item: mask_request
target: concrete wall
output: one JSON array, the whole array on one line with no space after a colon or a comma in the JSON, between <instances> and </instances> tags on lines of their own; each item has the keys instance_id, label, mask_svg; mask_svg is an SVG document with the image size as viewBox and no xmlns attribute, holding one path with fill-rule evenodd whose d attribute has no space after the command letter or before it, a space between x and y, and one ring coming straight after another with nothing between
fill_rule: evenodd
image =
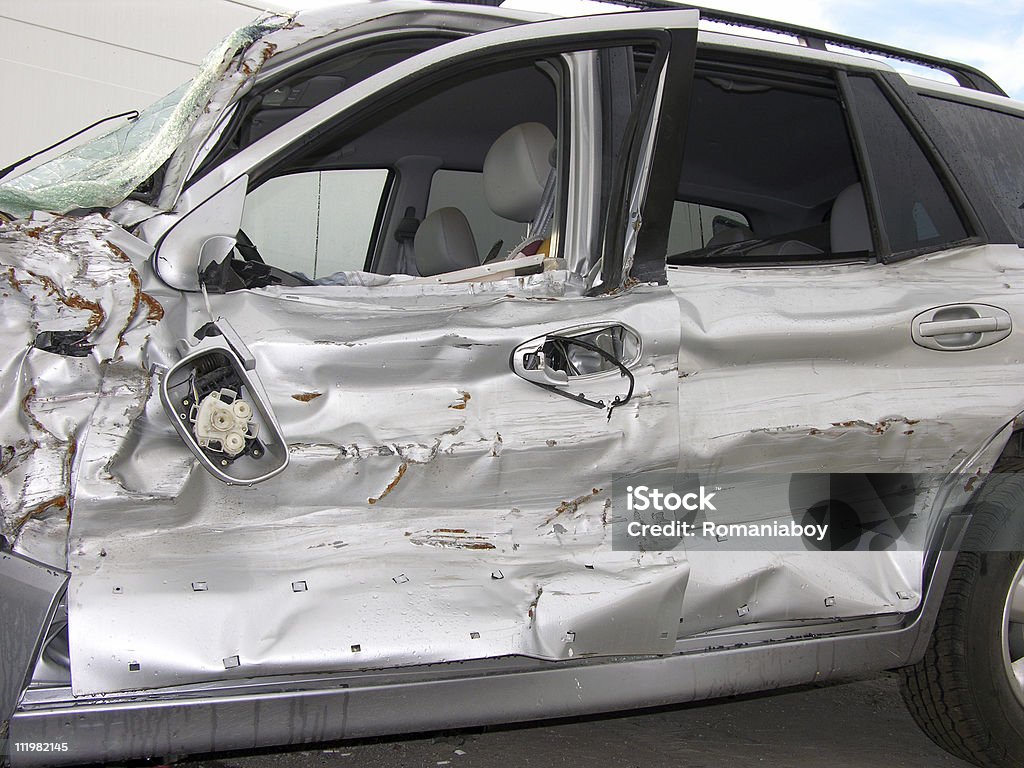
<instances>
[{"instance_id":1,"label":"concrete wall","mask_svg":"<svg viewBox=\"0 0 1024 768\"><path fill-rule=\"evenodd\" d=\"M0 131L0 168L105 116L146 106L191 77L207 52L231 30L252 20L272 3L259 0L0 0ZM91 133L96 136L110 128L110 124Z\"/></svg>"}]
</instances>

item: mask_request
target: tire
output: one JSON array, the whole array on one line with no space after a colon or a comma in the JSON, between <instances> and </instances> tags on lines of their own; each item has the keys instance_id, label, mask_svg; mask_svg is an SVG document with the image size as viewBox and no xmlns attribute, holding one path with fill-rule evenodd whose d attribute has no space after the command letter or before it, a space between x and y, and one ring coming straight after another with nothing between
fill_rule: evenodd
<instances>
[{"instance_id":1,"label":"tire","mask_svg":"<svg viewBox=\"0 0 1024 768\"><path fill-rule=\"evenodd\" d=\"M1004 624L1010 589L1024 577L1024 537L1024 475L998 474L990 476L973 508L974 515L951 574L927 651L920 662L902 670L902 696L913 718L932 741L955 756L982 768L1024 767L1024 687L1013 682L1006 657L1020 657L1024 623Z\"/></svg>"}]
</instances>

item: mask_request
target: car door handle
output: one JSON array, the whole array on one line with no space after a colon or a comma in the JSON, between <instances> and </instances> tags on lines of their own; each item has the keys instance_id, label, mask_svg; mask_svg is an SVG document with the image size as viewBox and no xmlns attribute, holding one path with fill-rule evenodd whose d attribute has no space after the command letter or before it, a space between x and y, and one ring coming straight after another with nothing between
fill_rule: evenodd
<instances>
[{"instance_id":1,"label":"car door handle","mask_svg":"<svg viewBox=\"0 0 1024 768\"><path fill-rule=\"evenodd\" d=\"M912 339L920 347L941 351L964 351L984 347L1005 339L1012 332L1012 322L1009 313L1000 308L982 304L953 304L930 309L917 315L912 323Z\"/></svg>"},{"instance_id":2,"label":"car door handle","mask_svg":"<svg viewBox=\"0 0 1024 768\"><path fill-rule=\"evenodd\" d=\"M549 339L545 336L523 344L516 348L511 357L511 366L514 373L524 379L533 383L549 386L564 386L568 384L569 377L566 372L552 368L548 364L544 348Z\"/></svg>"},{"instance_id":3,"label":"car door handle","mask_svg":"<svg viewBox=\"0 0 1024 768\"><path fill-rule=\"evenodd\" d=\"M937 321L922 322L919 327L919 332L922 337L933 337L953 334L984 333L1010 329L1009 318L984 317Z\"/></svg>"}]
</instances>

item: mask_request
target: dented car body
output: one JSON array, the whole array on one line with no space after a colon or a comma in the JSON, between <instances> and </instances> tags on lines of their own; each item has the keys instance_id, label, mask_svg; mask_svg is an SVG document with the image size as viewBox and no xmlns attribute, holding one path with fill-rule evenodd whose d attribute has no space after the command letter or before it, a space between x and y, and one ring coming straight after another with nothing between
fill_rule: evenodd
<instances>
[{"instance_id":1,"label":"dented car body","mask_svg":"<svg viewBox=\"0 0 1024 768\"><path fill-rule=\"evenodd\" d=\"M990 477L1016 465L1024 397L1016 375L1024 352L1020 208L992 186L1007 159L971 162L969 126L949 113L971 109L1020 123L1024 110L972 69L889 49L869 50L955 73L958 86L898 74L885 63L826 48L869 46L797 30L802 46L698 29L699 12L671 8L565 19L481 6L386 0L257 21L216 50L194 81L119 132L0 185L3 321L0 593L4 607L0 700L10 743L68 744L67 752L9 751L12 765L71 763L211 751L597 712L697 699L914 665L924 657L961 540ZM830 524L833 536L743 547L723 535L655 547L629 541L624 481L653 473L716 486L728 523L787 519Z\"/></svg>"}]
</instances>

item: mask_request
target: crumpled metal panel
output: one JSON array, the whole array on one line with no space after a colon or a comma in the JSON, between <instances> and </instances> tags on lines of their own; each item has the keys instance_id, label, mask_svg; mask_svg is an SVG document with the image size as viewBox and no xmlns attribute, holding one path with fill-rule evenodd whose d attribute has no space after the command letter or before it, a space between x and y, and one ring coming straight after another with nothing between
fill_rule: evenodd
<instances>
[{"instance_id":1,"label":"crumpled metal panel","mask_svg":"<svg viewBox=\"0 0 1024 768\"><path fill-rule=\"evenodd\" d=\"M196 76L140 113L138 119L0 184L0 210L19 216L26 216L36 210L65 213L78 208L111 207L121 202L161 166L193 131L197 122L204 114L217 113L232 100L243 83L247 82L273 52L274 47L264 43L254 45L262 36L290 22L286 17L265 15L252 24L235 30L204 59ZM246 49L241 57L234 55L241 49Z\"/></svg>"},{"instance_id":2,"label":"crumpled metal panel","mask_svg":"<svg viewBox=\"0 0 1024 768\"><path fill-rule=\"evenodd\" d=\"M687 550L692 573L684 601L683 631L687 635L758 623L914 610L920 603L927 544L945 509L963 506L997 459L1024 404L1020 384L1007 374L1007 362L1021 355L1019 342L1007 342L966 353L936 353L911 343L911 321L920 310L966 300L1004 307L1015 317L1024 316L1019 280L1020 250L1009 245L960 249L895 265L859 265L773 269L669 268L669 282L679 299L682 316L680 379L682 471L714 474L755 470L766 473L908 474L945 480L917 496L899 547L874 548L866 537L854 552L730 552L707 548Z\"/></svg>"},{"instance_id":3,"label":"crumpled metal panel","mask_svg":"<svg viewBox=\"0 0 1024 768\"><path fill-rule=\"evenodd\" d=\"M213 313L230 320L259 362L257 368L291 447L288 471L253 488L225 486L198 467L149 391L132 388L102 398L82 447L71 534L69 612L74 691L83 694L273 673L361 668L518 654L554 659L601 653L665 654L673 647L689 567L675 554L615 552L610 546L610 480L614 472L674 466L679 446L675 429L677 337L674 298L665 287L638 287L620 296L582 300L553 273L470 286L410 285L261 290L209 297ZM509 349L544 332L610 320L647 330L634 399L611 414L552 394L517 378L509 371ZM149 344L150 362L171 362L174 339L189 335L207 315L201 295L180 295L180 304L157 292L169 313ZM586 385L606 399L625 390L620 376Z\"/></svg>"},{"instance_id":4,"label":"crumpled metal panel","mask_svg":"<svg viewBox=\"0 0 1024 768\"><path fill-rule=\"evenodd\" d=\"M0 285L5 309L0 317L0 345L6 360L0 370L0 441L3 453L0 469L0 530L20 552L59 568L66 568L67 531L73 506L73 470L81 442L98 397L117 382L128 386L147 377L142 372L143 343L162 311L158 303L142 291L138 271L122 249L135 239L98 215L80 219L44 216L31 221L17 221L0 227ZM75 330L92 349L85 358L41 350L36 345L39 335L46 332Z\"/></svg>"}]
</instances>

